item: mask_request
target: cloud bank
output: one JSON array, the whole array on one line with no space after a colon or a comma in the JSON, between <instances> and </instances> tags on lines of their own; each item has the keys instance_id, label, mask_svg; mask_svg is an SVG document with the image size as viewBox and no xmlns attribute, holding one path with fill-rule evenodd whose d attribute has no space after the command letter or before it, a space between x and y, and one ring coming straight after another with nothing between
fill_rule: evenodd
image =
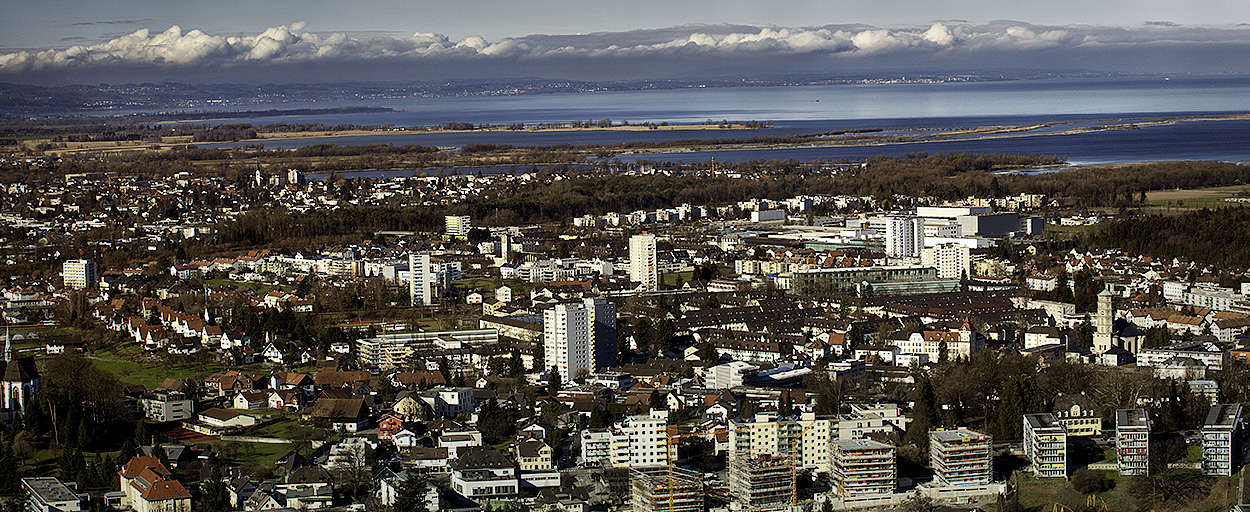
<instances>
[{"instance_id":1,"label":"cloud bank","mask_svg":"<svg viewBox=\"0 0 1250 512\"><path fill-rule=\"evenodd\" d=\"M1182 57L1188 52L1205 52L1211 65L1220 65L1221 52L1250 49L1250 28L1193 28L1155 22L1139 28L1088 26L1039 26L1020 22L998 21L980 25L944 21L908 29L889 29L858 25L835 25L805 28L733 25L689 25L660 29L578 35L535 35L491 41L474 35L457 41L435 33L419 32L407 37L309 32L303 22L268 29L255 35L216 35L174 26L158 33L144 29L98 44L0 54L0 80L21 81L28 77L60 77L66 79L118 70L155 76L186 72L264 73L271 66L330 68L343 63L356 70L397 66L416 76L424 69L454 73L455 68L484 70L496 66L503 70L583 67L594 70L595 62L626 61L702 62L717 65L778 59L830 65L888 66L891 62L966 64L986 59L1044 66L1101 65L1099 60L1141 53L1141 66L1159 65L1161 54ZM1245 66L1244 59L1230 56L1230 63Z\"/></svg>"}]
</instances>

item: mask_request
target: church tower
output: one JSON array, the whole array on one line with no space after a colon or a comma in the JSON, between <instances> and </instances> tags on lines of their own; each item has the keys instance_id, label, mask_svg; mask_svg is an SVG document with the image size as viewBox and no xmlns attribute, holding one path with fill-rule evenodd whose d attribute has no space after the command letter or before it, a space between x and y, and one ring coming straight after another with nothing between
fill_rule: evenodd
<instances>
[{"instance_id":1,"label":"church tower","mask_svg":"<svg viewBox=\"0 0 1250 512\"><path fill-rule=\"evenodd\" d=\"M1114 296L1109 289L1105 289L1097 295L1097 310L1095 318L1095 332L1093 338L1093 352L1097 354L1101 354L1109 351L1113 345L1114 300Z\"/></svg>"}]
</instances>

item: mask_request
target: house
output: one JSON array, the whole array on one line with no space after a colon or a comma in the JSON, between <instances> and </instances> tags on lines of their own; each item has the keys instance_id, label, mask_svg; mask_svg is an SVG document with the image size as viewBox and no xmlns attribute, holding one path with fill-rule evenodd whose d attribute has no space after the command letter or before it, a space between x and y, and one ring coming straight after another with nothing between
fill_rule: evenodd
<instances>
[{"instance_id":1,"label":"house","mask_svg":"<svg viewBox=\"0 0 1250 512\"><path fill-rule=\"evenodd\" d=\"M553 468L552 457L553 451L551 447L541 440L533 439L518 442L513 448L515 457L518 462L520 471L526 472L531 471L548 471Z\"/></svg>"},{"instance_id":2,"label":"house","mask_svg":"<svg viewBox=\"0 0 1250 512\"><path fill-rule=\"evenodd\" d=\"M368 409L363 399L357 398L323 398L318 400L308 415L314 423L321 423L335 430L347 432L356 432L363 429L367 425L369 417Z\"/></svg>"},{"instance_id":3,"label":"house","mask_svg":"<svg viewBox=\"0 0 1250 512\"><path fill-rule=\"evenodd\" d=\"M231 507L240 508L247 499L255 492L257 488L254 482L247 476L240 476L230 480L227 484L227 491Z\"/></svg>"},{"instance_id":4,"label":"house","mask_svg":"<svg viewBox=\"0 0 1250 512\"><path fill-rule=\"evenodd\" d=\"M451 464L452 473L451 477L452 489L463 497L478 501L492 499L511 499L516 497L520 485L516 466L504 453L492 448L482 447L473 447L468 449Z\"/></svg>"},{"instance_id":5,"label":"house","mask_svg":"<svg viewBox=\"0 0 1250 512\"><path fill-rule=\"evenodd\" d=\"M384 470L378 475L377 496L381 505L388 507L394 506L400 493L400 489L409 478L413 478L417 476L406 472L395 473L389 470ZM440 498L437 487L427 481L424 485L423 495L425 504L425 509L433 511L442 510Z\"/></svg>"},{"instance_id":6,"label":"house","mask_svg":"<svg viewBox=\"0 0 1250 512\"><path fill-rule=\"evenodd\" d=\"M268 406L269 400L269 394L262 391L246 391L238 393L232 401L231 409L254 410L264 409Z\"/></svg>"},{"instance_id":7,"label":"house","mask_svg":"<svg viewBox=\"0 0 1250 512\"><path fill-rule=\"evenodd\" d=\"M391 406L392 412L406 421L412 421L427 420L433 418L433 409L417 395L412 392L406 390L397 393L395 402Z\"/></svg>"},{"instance_id":8,"label":"house","mask_svg":"<svg viewBox=\"0 0 1250 512\"><path fill-rule=\"evenodd\" d=\"M271 390L268 394L268 407L272 409L282 409L297 410L302 408L305 399L303 393L296 389L284 389L282 390Z\"/></svg>"},{"instance_id":9,"label":"house","mask_svg":"<svg viewBox=\"0 0 1250 512\"><path fill-rule=\"evenodd\" d=\"M125 503L136 512L191 512L191 494L177 481L172 479L170 471L154 457L146 456L135 456L119 470L121 491L126 494Z\"/></svg>"},{"instance_id":10,"label":"house","mask_svg":"<svg viewBox=\"0 0 1250 512\"><path fill-rule=\"evenodd\" d=\"M294 389L298 390L306 396L310 398L314 396L316 392L316 382L306 374L291 372L280 372L273 374L270 378L269 389L281 390Z\"/></svg>"},{"instance_id":11,"label":"house","mask_svg":"<svg viewBox=\"0 0 1250 512\"><path fill-rule=\"evenodd\" d=\"M400 429L399 431L395 432L391 435L391 440L397 449L410 448L417 446L418 436L410 430L406 429Z\"/></svg>"},{"instance_id":12,"label":"house","mask_svg":"<svg viewBox=\"0 0 1250 512\"><path fill-rule=\"evenodd\" d=\"M285 498L286 507L301 510L312 510L326 508L332 505L334 491L329 473L324 469L318 466L304 466L296 469L288 473L284 481L275 486L275 490Z\"/></svg>"},{"instance_id":13,"label":"house","mask_svg":"<svg viewBox=\"0 0 1250 512\"><path fill-rule=\"evenodd\" d=\"M391 439L395 432L403 429L404 421L399 416L393 415L386 415L378 421L378 437L382 439Z\"/></svg>"},{"instance_id":14,"label":"house","mask_svg":"<svg viewBox=\"0 0 1250 512\"><path fill-rule=\"evenodd\" d=\"M199 413L199 421L207 426L223 429L252 426L257 423L256 418L242 413L218 408L213 408Z\"/></svg>"}]
</instances>

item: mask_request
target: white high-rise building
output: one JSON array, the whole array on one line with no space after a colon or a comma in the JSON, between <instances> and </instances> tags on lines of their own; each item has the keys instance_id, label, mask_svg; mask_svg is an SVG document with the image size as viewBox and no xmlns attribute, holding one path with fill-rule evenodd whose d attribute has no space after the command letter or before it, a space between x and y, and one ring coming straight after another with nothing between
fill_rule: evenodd
<instances>
[{"instance_id":1,"label":"white high-rise building","mask_svg":"<svg viewBox=\"0 0 1250 512\"><path fill-rule=\"evenodd\" d=\"M446 234L450 237L461 239L467 239L469 233L471 229L471 216L457 216L447 215L445 219Z\"/></svg>"},{"instance_id":2,"label":"white high-rise building","mask_svg":"<svg viewBox=\"0 0 1250 512\"><path fill-rule=\"evenodd\" d=\"M426 253L409 253L409 266L410 274L409 289L412 306L428 306L434 304L433 297L430 255Z\"/></svg>"},{"instance_id":3,"label":"white high-rise building","mask_svg":"<svg viewBox=\"0 0 1250 512\"><path fill-rule=\"evenodd\" d=\"M642 283L642 291L657 291L659 287L657 268L656 239L654 235L648 234L643 234L630 237L629 253L630 265L630 281Z\"/></svg>"},{"instance_id":4,"label":"white high-rise building","mask_svg":"<svg viewBox=\"0 0 1250 512\"><path fill-rule=\"evenodd\" d=\"M924 248L921 252L921 266L936 267L938 279L958 279L970 277L971 273L970 260L970 249L963 244L941 244L928 248Z\"/></svg>"},{"instance_id":5,"label":"white high-rise building","mask_svg":"<svg viewBox=\"0 0 1250 512\"><path fill-rule=\"evenodd\" d=\"M69 288L78 289L91 288L96 285L97 275L97 267L94 261L83 259L78 260L68 260L64 262L62 275L64 285Z\"/></svg>"},{"instance_id":6,"label":"white high-rise building","mask_svg":"<svg viewBox=\"0 0 1250 512\"><path fill-rule=\"evenodd\" d=\"M554 308L544 311L544 361L548 369L554 368L564 382L570 382L581 368L591 371L591 339L592 325L590 313L583 302L570 304L558 304Z\"/></svg>"},{"instance_id":7,"label":"white high-rise building","mask_svg":"<svg viewBox=\"0 0 1250 512\"><path fill-rule=\"evenodd\" d=\"M924 245L924 228L923 219L918 217L891 217L886 220L885 251L888 256L903 257L918 257Z\"/></svg>"}]
</instances>

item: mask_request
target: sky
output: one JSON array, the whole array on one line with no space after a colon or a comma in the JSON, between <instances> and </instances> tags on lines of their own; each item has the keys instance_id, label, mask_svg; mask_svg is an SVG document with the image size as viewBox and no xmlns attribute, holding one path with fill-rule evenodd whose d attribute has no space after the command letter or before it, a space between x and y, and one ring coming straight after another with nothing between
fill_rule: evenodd
<instances>
[{"instance_id":1,"label":"sky","mask_svg":"<svg viewBox=\"0 0 1250 512\"><path fill-rule=\"evenodd\" d=\"M1243 0L1056 0L1025 2L994 0L876 0L868 2L817 0L579 0L387 0L367 2L312 0L215 0L207 3L172 0L43 0L39 2L0 0L0 82L47 84L171 80L283 82L316 79L408 80L495 76L538 76L546 78L659 78L691 73L740 74L753 77L779 73L991 69L1132 72L1250 72L1250 3Z\"/></svg>"}]
</instances>

